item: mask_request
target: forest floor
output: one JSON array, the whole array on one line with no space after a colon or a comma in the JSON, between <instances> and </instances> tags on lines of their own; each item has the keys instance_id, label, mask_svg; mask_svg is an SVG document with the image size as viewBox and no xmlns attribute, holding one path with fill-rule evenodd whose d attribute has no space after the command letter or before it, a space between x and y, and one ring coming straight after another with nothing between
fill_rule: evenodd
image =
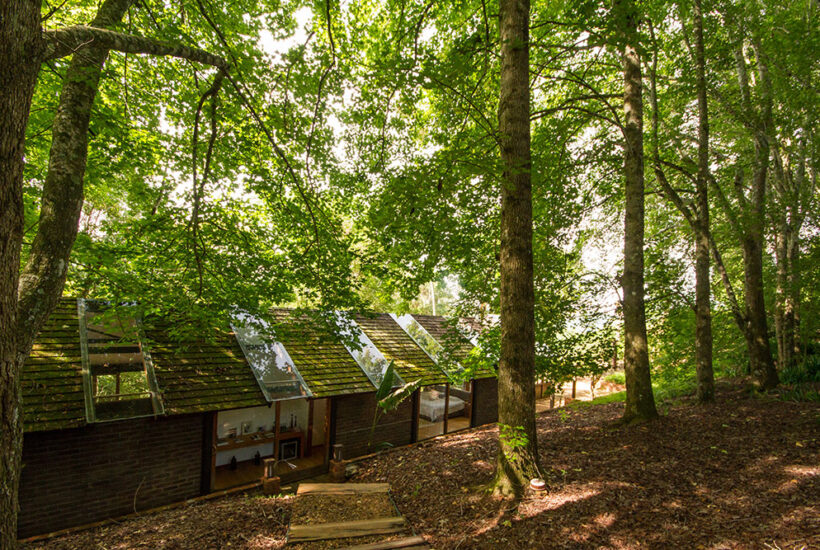
<instances>
[{"instance_id":1,"label":"forest floor","mask_svg":"<svg viewBox=\"0 0 820 550\"><path fill-rule=\"evenodd\" d=\"M492 479L497 435L496 427L486 427L439 438L363 460L354 482L390 482L397 507L418 533L436 549L498 548L725 548L798 549L820 548L820 404L781 401L769 396L751 396L740 383L721 383L716 404L702 408L686 397L661 407L662 418L644 425L615 427L623 404L588 405L551 410L538 414L539 451L550 483L549 492L538 494L529 492L516 509L481 490ZM266 549L283 547L294 496L272 498L248 493L188 505L23 546L28 550L159 548L204 550L214 548Z\"/></svg>"}]
</instances>

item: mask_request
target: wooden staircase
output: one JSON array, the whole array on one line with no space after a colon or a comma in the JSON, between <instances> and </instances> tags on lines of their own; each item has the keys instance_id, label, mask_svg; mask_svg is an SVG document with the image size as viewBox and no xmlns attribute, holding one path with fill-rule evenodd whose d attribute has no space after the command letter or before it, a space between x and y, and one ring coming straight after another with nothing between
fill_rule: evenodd
<instances>
[{"instance_id":1,"label":"wooden staircase","mask_svg":"<svg viewBox=\"0 0 820 550\"><path fill-rule=\"evenodd\" d=\"M412 530L404 517L397 512L393 516L340 522L312 522L308 524L290 524L288 532L288 544L310 547L312 543L334 539L386 536L388 540L344 547L349 550L429 549L430 547L422 537L413 535ZM297 499L303 495L351 495L351 507L355 507L357 495L366 494L383 494L389 499L389 483L302 483L297 490ZM394 538L398 534L406 534L400 538Z\"/></svg>"}]
</instances>

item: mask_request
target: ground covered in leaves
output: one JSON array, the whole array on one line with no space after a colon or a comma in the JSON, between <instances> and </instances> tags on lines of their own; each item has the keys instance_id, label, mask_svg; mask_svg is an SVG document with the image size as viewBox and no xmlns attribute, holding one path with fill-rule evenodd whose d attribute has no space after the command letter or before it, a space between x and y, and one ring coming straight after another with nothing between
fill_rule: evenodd
<instances>
[{"instance_id":1,"label":"ground covered in leaves","mask_svg":"<svg viewBox=\"0 0 820 550\"><path fill-rule=\"evenodd\" d=\"M550 490L542 494L528 493L516 509L479 489L492 478L497 429L489 427L436 439L408 448L398 449L363 462L354 482L390 482L398 509L434 548L752 548L785 549L820 548L820 403L794 403L750 395L734 384L721 389L717 404L701 408L685 398L663 412L662 419L646 425L614 427L623 407L619 404L560 409L538 415L540 460L549 472ZM27 549L97 549L156 548L205 550L211 548L269 549L283 547L294 497L267 498L255 495L239 495L207 501L23 546Z\"/></svg>"}]
</instances>

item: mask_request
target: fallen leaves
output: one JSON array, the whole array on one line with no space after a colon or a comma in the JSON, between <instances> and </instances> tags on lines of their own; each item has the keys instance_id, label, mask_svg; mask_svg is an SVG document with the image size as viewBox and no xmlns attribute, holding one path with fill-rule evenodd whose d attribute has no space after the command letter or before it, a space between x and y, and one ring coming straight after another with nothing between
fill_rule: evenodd
<instances>
[{"instance_id":1,"label":"fallen leaves","mask_svg":"<svg viewBox=\"0 0 820 550\"><path fill-rule=\"evenodd\" d=\"M492 479L495 461L497 429L486 427L399 449L362 461L355 482L389 482L397 507L413 526L435 549L560 548L699 548L720 549L763 548L796 549L820 548L820 444L816 435L820 410L816 403L795 403L751 398L732 385L719 391L717 403L705 408L686 401L671 407L668 415L649 425L616 429L608 427L622 414L621 404L586 407L563 417L552 410L538 416L540 459L548 474L549 490L544 494L527 493L515 510L509 510L510 503L490 496L484 489ZM205 550L227 547L248 550L283 548L293 497L228 496L26 546L51 550L156 548Z\"/></svg>"}]
</instances>

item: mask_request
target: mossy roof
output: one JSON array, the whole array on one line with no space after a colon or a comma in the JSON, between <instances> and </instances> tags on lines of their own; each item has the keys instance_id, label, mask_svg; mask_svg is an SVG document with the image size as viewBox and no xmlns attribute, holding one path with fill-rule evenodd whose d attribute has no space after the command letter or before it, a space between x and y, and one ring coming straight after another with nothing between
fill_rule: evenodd
<instances>
[{"instance_id":1,"label":"mossy roof","mask_svg":"<svg viewBox=\"0 0 820 550\"><path fill-rule=\"evenodd\" d=\"M283 344L306 384L315 397L327 397L337 395L373 392L375 388L339 339L330 329L321 322L304 315L298 317L293 310L278 309L273 312L275 323L274 328L276 339Z\"/></svg>"},{"instance_id":2,"label":"mossy roof","mask_svg":"<svg viewBox=\"0 0 820 550\"><path fill-rule=\"evenodd\" d=\"M455 359L461 361L465 359L474 347L454 326L452 321L442 316L424 315L413 314L413 318L434 338L448 350L452 350ZM478 379L495 377L496 373L490 367L483 367L475 370L473 374L473 378Z\"/></svg>"},{"instance_id":3,"label":"mossy roof","mask_svg":"<svg viewBox=\"0 0 820 550\"><path fill-rule=\"evenodd\" d=\"M159 389L167 414L180 414L233 409L265 405L268 403L233 333L219 334L208 342L182 343L167 341L162 330L155 328L146 331L150 344L150 352Z\"/></svg>"},{"instance_id":4,"label":"mossy roof","mask_svg":"<svg viewBox=\"0 0 820 550\"><path fill-rule=\"evenodd\" d=\"M77 427L83 425L86 421L78 315L76 300L64 300L60 301L36 338L30 355L24 364L21 377L23 418L25 431L32 432Z\"/></svg>"},{"instance_id":5,"label":"mossy roof","mask_svg":"<svg viewBox=\"0 0 820 550\"><path fill-rule=\"evenodd\" d=\"M355 321L373 343L388 360L393 360L396 369L405 382L411 382L422 378L422 385L444 384L448 380L444 373L433 361L413 340L389 314L381 313L380 314L360 315L355 316Z\"/></svg>"},{"instance_id":6,"label":"mossy roof","mask_svg":"<svg viewBox=\"0 0 820 550\"><path fill-rule=\"evenodd\" d=\"M169 338L161 326L153 325L146 330L147 344L165 413L171 415L224 410L266 405L267 401L233 333L227 332L201 342L180 343ZM86 423L79 322L76 299L62 299L36 338L31 354L24 365L22 375L23 413L25 431L30 432L80 427ZM375 388L335 333L322 322L307 316L297 316L293 310L277 309L272 314L276 339L282 342L313 396L319 397L374 392ZM424 385L445 383L447 377L388 314L356 315L356 322L386 357L393 360L400 375L407 381L422 379ZM418 315L415 319L434 337L443 342L453 337L453 330L443 317ZM458 357L464 357L473 346L458 334ZM489 370L476 373L475 378L493 377L495 373Z\"/></svg>"}]
</instances>

